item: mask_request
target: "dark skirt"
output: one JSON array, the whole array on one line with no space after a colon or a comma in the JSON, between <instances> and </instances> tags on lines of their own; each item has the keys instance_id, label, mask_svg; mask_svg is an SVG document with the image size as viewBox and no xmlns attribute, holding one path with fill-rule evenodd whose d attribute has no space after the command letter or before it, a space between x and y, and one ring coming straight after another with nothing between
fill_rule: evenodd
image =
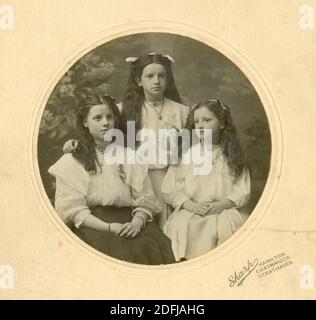
<instances>
[{"instance_id":1,"label":"dark skirt","mask_svg":"<svg viewBox=\"0 0 316 320\"><path fill-rule=\"evenodd\" d=\"M171 241L161 230L155 223L147 223L146 227L133 239L120 238L112 233L106 232L101 232L85 227L73 228L74 233L85 242L97 250L116 259L122 260L133 263L152 265L167 264L174 263L175 261L171 246ZM131 208L129 207L120 208L109 206L107 207L94 207L90 208L92 214L103 221L110 223L124 223L132 221Z\"/></svg>"}]
</instances>

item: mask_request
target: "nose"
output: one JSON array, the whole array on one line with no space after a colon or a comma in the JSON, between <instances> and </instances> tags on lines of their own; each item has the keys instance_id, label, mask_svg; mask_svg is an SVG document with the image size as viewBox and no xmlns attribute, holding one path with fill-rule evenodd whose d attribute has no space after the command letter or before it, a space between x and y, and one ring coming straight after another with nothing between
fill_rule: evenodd
<instances>
[{"instance_id":1,"label":"nose","mask_svg":"<svg viewBox=\"0 0 316 320\"><path fill-rule=\"evenodd\" d=\"M104 117L102 122L102 126L105 127L107 127L109 123L108 119L105 117Z\"/></svg>"},{"instance_id":2,"label":"nose","mask_svg":"<svg viewBox=\"0 0 316 320\"><path fill-rule=\"evenodd\" d=\"M154 83L156 83L154 84L159 83L159 76L157 75L155 76L154 77Z\"/></svg>"},{"instance_id":3,"label":"nose","mask_svg":"<svg viewBox=\"0 0 316 320\"><path fill-rule=\"evenodd\" d=\"M197 128L198 129L203 129L204 128L203 123L202 121L198 121L197 126L196 124Z\"/></svg>"}]
</instances>

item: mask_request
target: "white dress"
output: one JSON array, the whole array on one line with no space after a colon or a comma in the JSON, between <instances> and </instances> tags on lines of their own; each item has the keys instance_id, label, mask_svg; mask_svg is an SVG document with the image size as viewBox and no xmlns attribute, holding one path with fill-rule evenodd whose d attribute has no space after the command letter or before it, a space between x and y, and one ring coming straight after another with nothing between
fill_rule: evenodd
<instances>
[{"instance_id":1,"label":"white dress","mask_svg":"<svg viewBox=\"0 0 316 320\"><path fill-rule=\"evenodd\" d=\"M161 120L156 111L145 102L143 106L142 115L142 128L148 128L154 131L157 139L156 142L156 157L157 161L155 164L151 163L149 165L149 169L148 173L152 182L154 191L162 206L162 210L159 215L158 224L162 229L168 217L169 213L168 207L164 200L161 190L163 180L167 172L168 164L164 163L159 163L159 146L161 149L161 141L159 141L159 133L161 129L169 129L173 128L180 129L185 126L187 117L189 111L188 107L164 97L164 105L161 111Z\"/></svg>"},{"instance_id":2,"label":"white dress","mask_svg":"<svg viewBox=\"0 0 316 320\"><path fill-rule=\"evenodd\" d=\"M167 167L169 163L159 163L159 148L163 149L162 142L159 138L160 136L160 132L164 129L181 129L185 126L189 108L181 104L166 98L164 98L164 102L163 107L159 107L159 111L150 105L145 101L143 106L142 115L142 128L147 128L153 130L157 139L156 140L156 163L149 163L149 170L156 169L162 169ZM160 113L161 119L159 116Z\"/></svg>"},{"instance_id":3,"label":"white dress","mask_svg":"<svg viewBox=\"0 0 316 320\"><path fill-rule=\"evenodd\" d=\"M217 153L213 151L213 159L217 159L213 163L211 172L207 175L193 175L194 163L183 164L184 160L179 166L170 166L162 185L162 192L166 202L173 206L175 210L168 219L164 227L164 231L172 242L172 247L176 260L183 258L190 259L206 253L227 239L243 224L248 216L240 211L247 202L250 195L250 176L249 172L246 168L238 178L231 175L225 158L220 149L218 147ZM188 200L192 200L197 202L222 200L229 199L235 203L236 207L224 211L219 214L203 216L195 215L191 212L182 208L183 203ZM193 146L183 158L185 160L189 153L199 152L198 146Z\"/></svg>"}]
</instances>

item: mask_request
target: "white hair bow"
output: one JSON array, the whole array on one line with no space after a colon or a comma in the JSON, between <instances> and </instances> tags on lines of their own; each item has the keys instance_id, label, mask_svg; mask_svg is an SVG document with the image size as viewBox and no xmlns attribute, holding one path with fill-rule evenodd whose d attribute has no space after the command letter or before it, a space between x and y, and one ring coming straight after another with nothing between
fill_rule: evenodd
<instances>
[{"instance_id":1,"label":"white hair bow","mask_svg":"<svg viewBox=\"0 0 316 320\"><path fill-rule=\"evenodd\" d=\"M135 57L127 57L125 60L125 62L131 63L137 60L139 58Z\"/></svg>"},{"instance_id":2,"label":"white hair bow","mask_svg":"<svg viewBox=\"0 0 316 320\"><path fill-rule=\"evenodd\" d=\"M164 55L162 56L167 58L167 59L173 63L175 63L175 60L169 55Z\"/></svg>"},{"instance_id":3,"label":"white hair bow","mask_svg":"<svg viewBox=\"0 0 316 320\"><path fill-rule=\"evenodd\" d=\"M139 58L135 57L128 57L125 60L125 62L130 63L136 62L135 61ZM169 55L161 55L166 58L170 61L170 62L175 63L175 60ZM150 55L154 55L158 53L150 52L152 53L147 53Z\"/></svg>"}]
</instances>

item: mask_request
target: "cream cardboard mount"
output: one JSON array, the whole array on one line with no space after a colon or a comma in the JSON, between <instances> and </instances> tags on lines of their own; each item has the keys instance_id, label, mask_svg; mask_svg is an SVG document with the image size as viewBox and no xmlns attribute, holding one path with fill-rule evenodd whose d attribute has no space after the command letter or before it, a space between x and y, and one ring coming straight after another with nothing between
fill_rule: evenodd
<instances>
[{"instance_id":1,"label":"cream cardboard mount","mask_svg":"<svg viewBox=\"0 0 316 320\"><path fill-rule=\"evenodd\" d=\"M12 0L0 5L0 44L1 48L0 75L1 162L0 175L1 210L0 279L0 299L240 299L312 299L316 297L314 274L316 267L315 244L316 240L315 197L316 130L315 89L315 44L316 32L314 23L315 1L273 1L255 3L251 1L187 1L117 1L95 1L91 4L84 1L35 1L28 3ZM172 34L193 39L215 49L233 62L247 77L259 96L268 119L271 135L270 169L264 190L249 219L234 235L220 246L203 256L183 263L159 266L147 266L128 264L103 255L76 238L57 216L43 187L38 165L38 136L42 115L49 96L60 79L77 60L93 49L114 39L145 32ZM160 51L159 47L151 47L152 51Z\"/></svg>"}]
</instances>

